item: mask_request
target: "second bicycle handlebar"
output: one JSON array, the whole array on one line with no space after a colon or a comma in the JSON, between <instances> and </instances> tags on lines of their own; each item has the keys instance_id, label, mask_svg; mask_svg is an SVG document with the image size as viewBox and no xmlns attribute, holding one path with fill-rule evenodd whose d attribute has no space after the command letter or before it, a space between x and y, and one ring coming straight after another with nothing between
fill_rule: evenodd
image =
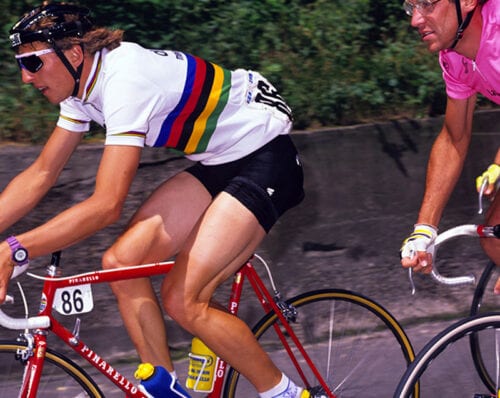
<instances>
[{"instance_id":1,"label":"second bicycle handlebar","mask_svg":"<svg viewBox=\"0 0 500 398\"><path fill-rule=\"evenodd\" d=\"M468 275L452 277L448 277L441 275L436 265L436 253L439 246L444 243L458 237L463 236L495 238L500 238L500 224L494 226L490 226L470 224L463 224L449 229L438 235L435 240L433 258L433 269L431 273L432 278L437 282L441 284L455 286L455 285L470 284L475 283L475 275ZM412 270L410 267L409 272L409 276L412 290L412 294L416 293L412 275Z\"/></svg>"}]
</instances>

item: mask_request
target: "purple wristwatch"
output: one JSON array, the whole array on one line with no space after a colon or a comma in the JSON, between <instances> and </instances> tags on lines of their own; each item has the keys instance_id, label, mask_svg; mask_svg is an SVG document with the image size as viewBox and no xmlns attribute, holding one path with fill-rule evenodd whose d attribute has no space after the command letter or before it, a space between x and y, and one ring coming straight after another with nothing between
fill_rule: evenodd
<instances>
[{"instance_id":1,"label":"purple wristwatch","mask_svg":"<svg viewBox=\"0 0 500 398\"><path fill-rule=\"evenodd\" d=\"M7 237L6 241L9 245L11 249L12 253L12 258L16 265L18 266L22 266L28 263L29 261L28 256L28 252L19 242L14 236L12 236L8 238Z\"/></svg>"}]
</instances>

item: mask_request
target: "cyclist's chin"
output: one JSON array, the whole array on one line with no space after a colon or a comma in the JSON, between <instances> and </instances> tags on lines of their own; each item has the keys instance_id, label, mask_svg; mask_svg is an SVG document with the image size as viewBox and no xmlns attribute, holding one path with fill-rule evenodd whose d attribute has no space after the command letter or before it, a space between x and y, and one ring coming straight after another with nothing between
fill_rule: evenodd
<instances>
[{"instance_id":1,"label":"cyclist's chin","mask_svg":"<svg viewBox=\"0 0 500 398\"><path fill-rule=\"evenodd\" d=\"M423 41L427 47L428 50L432 53L436 53L447 47L441 45L443 44L439 42L435 40L434 39L433 41L431 37L427 37L429 38L424 38Z\"/></svg>"},{"instance_id":2,"label":"cyclist's chin","mask_svg":"<svg viewBox=\"0 0 500 398\"><path fill-rule=\"evenodd\" d=\"M46 90L42 92L42 93L47 100L52 104L57 105L59 104L69 97L69 96L56 93L53 91L49 89Z\"/></svg>"},{"instance_id":3,"label":"cyclist's chin","mask_svg":"<svg viewBox=\"0 0 500 398\"><path fill-rule=\"evenodd\" d=\"M424 43L429 51L434 53L440 50L440 44L437 36L435 32L431 30L423 32L419 32L422 43Z\"/></svg>"}]
</instances>

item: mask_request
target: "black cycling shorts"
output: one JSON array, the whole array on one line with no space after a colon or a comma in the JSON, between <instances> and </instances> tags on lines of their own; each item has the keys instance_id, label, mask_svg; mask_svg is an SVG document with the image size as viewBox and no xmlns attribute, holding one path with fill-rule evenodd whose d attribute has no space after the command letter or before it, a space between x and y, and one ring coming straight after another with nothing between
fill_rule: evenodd
<instances>
[{"instance_id":1,"label":"black cycling shorts","mask_svg":"<svg viewBox=\"0 0 500 398\"><path fill-rule=\"evenodd\" d=\"M303 180L303 172L297 151L289 135L280 135L264 146L243 158L232 162L211 166L198 163L186 170L195 177L203 184L213 197L223 191L228 193L234 197L253 213L266 232L268 232L281 215L287 210L299 204L304 199Z\"/></svg>"}]
</instances>

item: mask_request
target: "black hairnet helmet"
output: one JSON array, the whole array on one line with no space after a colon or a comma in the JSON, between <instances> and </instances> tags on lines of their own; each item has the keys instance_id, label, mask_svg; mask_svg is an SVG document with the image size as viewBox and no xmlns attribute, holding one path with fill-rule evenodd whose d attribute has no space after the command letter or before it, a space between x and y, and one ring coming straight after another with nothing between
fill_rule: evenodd
<instances>
[{"instance_id":1,"label":"black hairnet helmet","mask_svg":"<svg viewBox=\"0 0 500 398\"><path fill-rule=\"evenodd\" d=\"M93 24L89 16L90 10L86 8L71 4L65 3L50 3L50 4L39 6L24 15L10 30L10 36L11 46L15 48L23 44L39 41L52 43L55 40L59 40L68 37L81 37L92 28ZM53 21L52 26L38 29L33 27L40 20L51 17ZM65 15L70 15L75 16L75 20L70 22L66 21Z\"/></svg>"},{"instance_id":2,"label":"black hairnet helmet","mask_svg":"<svg viewBox=\"0 0 500 398\"><path fill-rule=\"evenodd\" d=\"M74 78L75 82L75 86L72 95L75 96L78 92L81 75L83 67L83 62L75 69L68 60L61 49L55 41L70 37L83 37L85 33L91 30L93 26L89 9L72 4L66 3L46 3L28 12L11 28L9 37L12 49L16 49L21 45L39 41L48 43L54 50ZM40 24L45 18L49 21L47 24Z\"/></svg>"}]
</instances>

